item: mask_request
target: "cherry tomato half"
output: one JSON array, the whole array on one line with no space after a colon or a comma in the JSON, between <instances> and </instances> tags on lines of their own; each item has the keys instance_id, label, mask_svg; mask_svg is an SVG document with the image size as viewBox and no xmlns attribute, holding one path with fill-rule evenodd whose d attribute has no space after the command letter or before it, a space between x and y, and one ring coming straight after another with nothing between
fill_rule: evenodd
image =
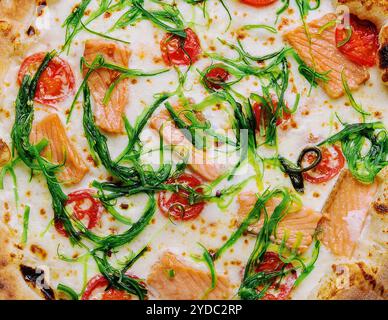
<instances>
[{"instance_id":1,"label":"cherry tomato half","mask_svg":"<svg viewBox=\"0 0 388 320\"><path fill-rule=\"evenodd\" d=\"M226 82L230 77L230 73L228 71L221 67L215 67L210 70L209 70L205 76L205 81L207 86L213 89L218 90L222 88L221 84Z\"/></svg>"},{"instance_id":2,"label":"cherry tomato half","mask_svg":"<svg viewBox=\"0 0 388 320\"><path fill-rule=\"evenodd\" d=\"M262 299L265 300L284 300L288 298L291 292L295 282L297 278L297 274L295 270L292 270L280 279L274 279L271 285L265 293ZM256 270L257 274L259 272L269 273L283 270L291 269L293 265L289 263L286 265L279 257L277 253L273 252L266 252L261 263L257 266ZM259 286L258 291L263 290Z\"/></svg>"},{"instance_id":3,"label":"cherry tomato half","mask_svg":"<svg viewBox=\"0 0 388 320\"><path fill-rule=\"evenodd\" d=\"M256 128L259 132L263 127L267 127L269 123L271 116L271 115L267 109L264 110L263 105L257 102L256 101L253 105L253 111L255 116L256 122ZM277 119L276 122L276 126L279 126L286 122L291 118L291 114L284 111L283 112L282 117ZM278 106L278 102L277 101L273 99L272 102L274 109L273 113L275 113Z\"/></svg>"},{"instance_id":4,"label":"cherry tomato half","mask_svg":"<svg viewBox=\"0 0 388 320\"><path fill-rule=\"evenodd\" d=\"M163 59L167 65L188 65L192 64L197 61L201 52L201 48L199 38L191 28L185 29L186 34L186 38L183 38L177 35L173 35L169 33L165 35L160 44Z\"/></svg>"},{"instance_id":5,"label":"cherry tomato half","mask_svg":"<svg viewBox=\"0 0 388 320\"><path fill-rule=\"evenodd\" d=\"M44 105L53 106L67 98L70 95L74 93L75 80L73 72L69 64L64 60L58 57L54 57L49 63L46 69L44 70L39 79L35 95L35 101ZM28 57L23 61L18 74L18 80L19 86L22 82L23 78L26 74L34 75L46 55L44 52L39 52Z\"/></svg>"},{"instance_id":6,"label":"cherry tomato half","mask_svg":"<svg viewBox=\"0 0 388 320\"><path fill-rule=\"evenodd\" d=\"M339 50L350 60L361 66L371 67L375 65L377 60L377 53L379 48L378 31L375 25L371 22L367 20L360 20L356 15L350 15L349 22L350 20L351 35L350 39L345 44L341 45L341 43L347 39L349 30L343 25L338 26L335 33L336 43Z\"/></svg>"},{"instance_id":7,"label":"cherry tomato half","mask_svg":"<svg viewBox=\"0 0 388 320\"><path fill-rule=\"evenodd\" d=\"M54 220L54 226L57 232L61 235L65 237L68 237L68 235L64 227L63 223L59 220Z\"/></svg>"},{"instance_id":8,"label":"cherry tomato half","mask_svg":"<svg viewBox=\"0 0 388 320\"><path fill-rule=\"evenodd\" d=\"M266 6L272 4L278 0L240 0L240 2L241 2L248 5L256 7L261 7Z\"/></svg>"},{"instance_id":9,"label":"cherry tomato half","mask_svg":"<svg viewBox=\"0 0 388 320\"><path fill-rule=\"evenodd\" d=\"M318 184L329 181L337 175L345 165L345 159L340 148L335 145L330 147L321 147L322 159L320 163L313 169L307 172L303 172L303 178L307 181L314 184ZM312 164L314 160L314 155L307 155L307 161Z\"/></svg>"},{"instance_id":10,"label":"cherry tomato half","mask_svg":"<svg viewBox=\"0 0 388 320\"><path fill-rule=\"evenodd\" d=\"M180 189L177 193L173 193L165 191L160 192L158 198L158 204L161 211L166 217L171 217L177 220L188 220L196 218L203 210L205 205L204 202L200 202L193 204L189 204L188 196L188 192ZM192 188L196 188L202 184L201 181L192 175L188 174L183 174L175 179L171 179L166 182L168 184L181 184L186 185ZM197 189L198 193L202 190Z\"/></svg>"},{"instance_id":11,"label":"cherry tomato half","mask_svg":"<svg viewBox=\"0 0 388 320\"><path fill-rule=\"evenodd\" d=\"M97 275L90 279L80 300L94 300L98 299L92 295L96 294L95 290L105 288L104 292L103 292L101 296L101 300L131 300L132 298L130 294L126 291L120 290L113 288L106 289L109 285L109 281L102 275Z\"/></svg>"},{"instance_id":12,"label":"cherry tomato half","mask_svg":"<svg viewBox=\"0 0 388 320\"><path fill-rule=\"evenodd\" d=\"M73 208L74 216L79 220L83 220L86 216L88 219L88 223L87 228L90 229L94 228L98 223L101 217L103 211L103 207L100 201L93 197L93 191L86 189L84 190L79 190L69 194L67 202L65 204L66 206L73 205L72 210ZM55 221L54 225L57 231L62 235L67 236L67 234L62 223L59 221Z\"/></svg>"}]
</instances>

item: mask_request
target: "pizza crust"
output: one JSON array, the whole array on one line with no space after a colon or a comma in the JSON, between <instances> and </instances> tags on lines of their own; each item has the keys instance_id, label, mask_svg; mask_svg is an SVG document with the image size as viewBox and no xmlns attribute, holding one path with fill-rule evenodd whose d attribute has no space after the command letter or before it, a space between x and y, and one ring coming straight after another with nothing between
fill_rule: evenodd
<instances>
[{"instance_id":1,"label":"pizza crust","mask_svg":"<svg viewBox=\"0 0 388 320\"><path fill-rule=\"evenodd\" d=\"M379 57L378 55L379 61L379 67L382 72L382 80L386 86L387 84L388 86L388 22L383 28L381 32L380 33L380 42Z\"/></svg>"},{"instance_id":2,"label":"pizza crust","mask_svg":"<svg viewBox=\"0 0 388 320\"><path fill-rule=\"evenodd\" d=\"M332 300L386 300L388 297L386 276L388 269L388 263L380 266L370 266L363 262L357 262L355 263L344 263L332 265L332 271L326 278L324 284L319 289L317 295L317 299Z\"/></svg>"},{"instance_id":3,"label":"pizza crust","mask_svg":"<svg viewBox=\"0 0 388 320\"><path fill-rule=\"evenodd\" d=\"M335 6L344 5L348 7L351 13L357 15L359 18L372 21L377 27L380 31L379 39L380 47L378 55L378 64L380 69L382 73L382 82L386 85L388 85L388 0L335 0L334 3Z\"/></svg>"},{"instance_id":4,"label":"pizza crust","mask_svg":"<svg viewBox=\"0 0 388 320\"><path fill-rule=\"evenodd\" d=\"M36 5L44 1L24 0L0 0L0 11L2 19L19 21L21 22L31 17L33 9Z\"/></svg>"},{"instance_id":5,"label":"pizza crust","mask_svg":"<svg viewBox=\"0 0 388 320\"><path fill-rule=\"evenodd\" d=\"M10 64L10 60L16 56L21 55L23 51L22 39L26 37L19 31L25 30L26 26L32 19L35 6L35 1L27 0L0 0L0 82L2 82ZM13 237L5 226L0 223L0 300L7 299L7 300L26 299L38 299L41 297L31 289L24 280L19 270L20 258L16 253L12 252Z\"/></svg>"},{"instance_id":6,"label":"pizza crust","mask_svg":"<svg viewBox=\"0 0 388 320\"><path fill-rule=\"evenodd\" d=\"M22 56L29 43L29 39L26 33L34 18L34 12L36 5L35 1L27 0L1 0L0 3L0 82L2 82L10 64L10 60L16 56Z\"/></svg>"},{"instance_id":7,"label":"pizza crust","mask_svg":"<svg viewBox=\"0 0 388 320\"><path fill-rule=\"evenodd\" d=\"M8 230L0 223L0 300L21 300L42 299L41 295L28 285L20 272L21 256L12 251L13 238Z\"/></svg>"},{"instance_id":8,"label":"pizza crust","mask_svg":"<svg viewBox=\"0 0 388 320\"><path fill-rule=\"evenodd\" d=\"M379 30L387 23L388 19L388 4L387 0L335 0L334 3L335 6L344 5L348 7L351 13L357 15L360 19L364 19L372 21L376 25Z\"/></svg>"}]
</instances>

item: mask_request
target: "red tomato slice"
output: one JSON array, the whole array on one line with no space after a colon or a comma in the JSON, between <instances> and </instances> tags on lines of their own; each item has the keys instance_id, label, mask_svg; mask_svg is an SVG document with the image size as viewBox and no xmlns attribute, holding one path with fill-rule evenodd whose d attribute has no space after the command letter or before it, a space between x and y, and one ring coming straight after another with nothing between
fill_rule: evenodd
<instances>
[{"instance_id":1,"label":"red tomato slice","mask_svg":"<svg viewBox=\"0 0 388 320\"><path fill-rule=\"evenodd\" d=\"M264 114L262 114L263 108L262 104L260 104L257 102L255 102L252 107L253 107L253 111L255 116L256 122L256 130L259 131L260 131L262 116L264 116Z\"/></svg>"},{"instance_id":2,"label":"red tomato slice","mask_svg":"<svg viewBox=\"0 0 388 320\"><path fill-rule=\"evenodd\" d=\"M350 15L350 25L352 33L349 41L340 46L341 42L347 39L348 33L349 32L344 25L337 26L335 34L336 42L339 50L350 60L359 65L371 67L375 65L377 60L377 54L379 46L378 31L375 25L371 22L367 20L360 20L356 15Z\"/></svg>"},{"instance_id":3,"label":"red tomato slice","mask_svg":"<svg viewBox=\"0 0 388 320\"><path fill-rule=\"evenodd\" d=\"M54 222L54 226L57 232L60 234L65 237L68 237L68 235L66 231L62 222L58 220L55 220Z\"/></svg>"},{"instance_id":4,"label":"red tomato slice","mask_svg":"<svg viewBox=\"0 0 388 320\"><path fill-rule=\"evenodd\" d=\"M74 204L73 209L75 215L77 219L82 220L86 215L89 219L87 228L91 229L95 227L100 219L103 209L103 207L100 201L93 197L94 190L78 190L68 195L68 199L66 205Z\"/></svg>"},{"instance_id":5,"label":"red tomato slice","mask_svg":"<svg viewBox=\"0 0 388 320\"><path fill-rule=\"evenodd\" d=\"M42 73L37 85L37 89L35 95L35 101L45 105L52 106L65 99L70 95L74 93L75 80L73 72L69 64L64 60L58 57L54 57L49 63L47 67ZM18 75L18 80L19 86L22 82L23 78L26 74L34 75L47 53L41 52L32 55L26 58L21 65Z\"/></svg>"},{"instance_id":6,"label":"red tomato slice","mask_svg":"<svg viewBox=\"0 0 388 320\"><path fill-rule=\"evenodd\" d=\"M272 4L278 0L240 0L242 3L256 7L261 7L266 6Z\"/></svg>"},{"instance_id":7,"label":"red tomato slice","mask_svg":"<svg viewBox=\"0 0 388 320\"><path fill-rule=\"evenodd\" d=\"M303 173L303 178L307 181L314 184L318 184L329 181L337 175L345 165L345 159L340 148L335 145L331 147L321 147L322 155L322 159L320 163L313 169L307 172ZM312 164L314 160L314 155L307 155L307 161Z\"/></svg>"},{"instance_id":8,"label":"red tomato slice","mask_svg":"<svg viewBox=\"0 0 388 320\"><path fill-rule=\"evenodd\" d=\"M218 90L222 88L221 84L226 82L230 77L230 73L228 71L221 67L213 67L205 76L205 81L207 86L216 90Z\"/></svg>"},{"instance_id":9,"label":"red tomato slice","mask_svg":"<svg viewBox=\"0 0 388 320\"><path fill-rule=\"evenodd\" d=\"M130 294L125 291L119 290L112 288L110 288L103 293L102 300L116 300L114 301L123 300L131 300L132 298Z\"/></svg>"},{"instance_id":10,"label":"red tomato slice","mask_svg":"<svg viewBox=\"0 0 388 320\"><path fill-rule=\"evenodd\" d=\"M197 61L201 52L201 48L199 38L191 28L185 29L186 34L186 38L181 37L167 33L160 43L161 50L163 59L167 65L188 65L192 64Z\"/></svg>"},{"instance_id":11,"label":"red tomato slice","mask_svg":"<svg viewBox=\"0 0 388 320\"><path fill-rule=\"evenodd\" d=\"M171 194L170 192L164 191L160 192L158 198L158 205L162 213L167 217L172 217L177 220L188 220L196 218L202 211L204 209L205 203L201 202L193 204L189 204L188 195L187 191L179 190L180 192ZM166 182L168 184L183 184L188 186L192 188L195 188L201 185L201 181L192 175L188 174L183 174L175 179L171 179ZM197 189L198 193L202 190Z\"/></svg>"},{"instance_id":12,"label":"red tomato slice","mask_svg":"<svg viewBox=\"0 0 388 320\"><path fill-rule=\"evenodd\" d=\"M88 219L88 223L87 228L90 229L94 228L98 223L101 217L103 211L103 207L100 201L93 197L94 191L86 189L84 190L79 190L69 194L68 199L65 205L73 205L72 210L73 208L74 216L79 220L83 220L86 216ZM57 231L62 235L67 236L67 234L62 223L59 221L55 221L54 224Z\"/></svg>"},{"instance_id":13,"label":"red tomato slice","mask_svg":"<svg viewBox=\"0 0 388 320\"><path fill-rule=\"evenodd\" d=\"M271 285L265 293L262 299L265 300L284 300L288 298L292 290L294 284L297 278L297 273L293 270L288 273L280 279L275 279ZM279 257L277 253L271 252L266 252L262 261L256 269L256 272L263 272L268 273L273 272L280 271L284 268L286 270L292 268L292 264L285 265L283 261ZM262 288L258 288L258 291L262 290Z\"/></svg>"},{"instance_id":14,"label":"red tomato slice","mask_svg":"<svg viewBox=\"0 0 388 320\"><path fill-rule=\"evenodd\" d=\"M97 299L92 297L97 289L107 288L109 284L108 280L102 275L97 275L92 278L89 281L81 298L81 300L94 300ZM113 288L109 288L102 293L101 300L131 300L132 298L128 292L120 290Z\"/></svg>"},{"instance_id":15,"label":"red tomato slice","mask_svg":"<svg viewBox=\"0 0 388 320\"><path fill-rule=\"evenodd\" d=\"M263 259L257 267L255 272L265 272L276 271L280 271L284 265L283 261L281 261L278 254L274 252L269 251L264 254L264 258Z\"/></svg>"},{"instance_id":16,"label":"red tomato slice","mask_svg":"<svg viewBox=\"0 0 388 320\"><path fill-rule=\"evenodd\" d=\"M268 111L269 110L263 110L263 105L256 102L253 105L253 111L255 116L256 122L256 131L260 131L263 126L267 127L270 120L270 116L271 116ZM277 119L276 124L276 126L279 126L286 122L291 118L291 114L284 111L282 117ZM274 111L273 112L275 113L278 106L278 102L274 99L273 98L272 103L274 107Z\"/></svg>"}]
</instances>

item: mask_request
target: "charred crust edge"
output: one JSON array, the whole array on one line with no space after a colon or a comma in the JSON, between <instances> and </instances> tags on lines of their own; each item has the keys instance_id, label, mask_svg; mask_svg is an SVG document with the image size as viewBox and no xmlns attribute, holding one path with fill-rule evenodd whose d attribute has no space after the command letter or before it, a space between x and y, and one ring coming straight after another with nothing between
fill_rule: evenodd
<instances>
[{"instance_id":1,"label":"charred crust edge","mask_svg":"<svg viewBox=\"0 0 388 320\"><path fill-rule=\"evenodd\" d=\"M384 69L388 68L388 44L386 44L379 50L379 54L380 68Z\"/></svg>"}]
</instances>

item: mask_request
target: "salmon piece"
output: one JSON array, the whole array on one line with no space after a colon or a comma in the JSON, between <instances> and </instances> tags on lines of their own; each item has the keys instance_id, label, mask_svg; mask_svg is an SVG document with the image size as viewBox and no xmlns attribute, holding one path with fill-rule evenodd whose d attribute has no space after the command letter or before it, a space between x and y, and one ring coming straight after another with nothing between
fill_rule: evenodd
<instances>
[{"instance_id":1,"label":"salmon piece","mask_svg":"<svg viewBox=\"0 0 388 320\"><path fill-rule=\"evenodd\" d=\"M357 65L348 59L337 49L335 39L335 25L326 29L319 35L320 28L331 21L336 20L336 14L328 14L319 19L308 23L308 30L311 36L311 46L307 37L303 26L297 28L285 34L285 38L296 51L306 64L321 73L330 72L327 76L329 80L328 82L318 81L329 96L333 98L339 98L345 94L342 82L341 74L343 70L351 90L357 89L362 84L368 80L370 76L366 68Z\"/></svg>"},{"instance_id":2,"label":"salmon piece","mask_svg":"<svg viewBox=\"0 0 388 320\"><path fill-rule=\"evenodd\" d=\"M168 144L180 146L183 150L183 155L187 152L189 152L188 166L196 173L204 179L208 181L214 181L226 171L226 165L218 163L212 159L204 152L195 148L189 140L185 136L180 129L176 127L174 123L171 119L167 110L164 110L157 115L151 118L150 123L151 128L160 132L163 138Z\"/></svg>"},{"instance_id":3,"label":"salmon piece","mask_svg":"<svg viewBox=\"0 0 388 320\"><path fill-rule=\"evenodd\" d=\"M159 299L170 300L196 300L203 299L214 300L229 299L231 296L231 286L227 277L218 275L215 289L206 294L211 286L211 276L209 272L196 269L180 261L175 255L170 252L166 252L161 256L160 260L153 265L151 272L147 279L147 285L156 291L155 294ZM172 269L173 271L173 276L169 276Z\"/></svg>"},{"instance_id":4,"label":"salmon piece","mask_svg":"<svg viewBox=\"0 0 388 320\"><path fill-rule=\"evenodd\" d=\"M66 131L58 115L56 114L50 114L42 120L34 125L33 129L30 136L31 143L38 144L41 140L45 139L49 141L49 143L46 148L42 151L42 155L49 161L55 164L64 164L59 170L57 176L60 181L66 184L78 184L89 170L85 163L75 148L70 141L66 133Z\"/></svg>"},{"instance_id":5,"label":"salmon piece","mask_svg":"<svg viewBox=\"0 0 388 320\"><path fill-rule=\"evenodd\" d=\"M300 211L287 213L279 223L276 232L276 242L281 242L286 233L288 237L286 243L289 248L293 248L298 243L298 251L302 252L306 251L312 242L314 233L315 233L317 226L322 216L321 214L309 208L303 208ZM238 222L240 225L253 208L257 200L256 194L252 192L246 192L239 195L237 200L239 205L238 216ZM262 214L258 222L250 226L248 230L254 234L258 234L263 226L264 214ZM277 198L271 198L266 205L267 212L270 217L276 207L280 202Z\"/></svg>"},{"instance_id":6,"label":"salmon piece","mask_svg":"<svg viewBox=\"0 0 388 320\"><path fill-rule=\"evenodd\" d=\"M110 133L121 133L125 130L122 117L125 107L128 102L128 79L124 79L117 84L112 93L109 101L105 106L103 102L106 93L111 84L120 76L119 72L103 68L94 71L90 76L88 80L88 85L90 86L92 95L96 105L94 112L96 120L96 124L103 130ZM97 55L102 55L105 61L123 67L127 67L129 62L130 51L122 46L115 43L92 39L86 41L85 46L84 56L87 63L91 64ZM85 76L89 69L84 66L83 73Z\"/></svg>"},{"instance_id":7,"label":"salmon piece","mask_svg":"<svg viewBox=\"0 0 388 320\"><path fill-rule=\"evenodd\" d=\"M320 234L320 238L325 246L331 250L333 254L340 256L351 257L357 245L359 239L372 202L374 199L378 189L378 184L376 181L372 184L367 185L358 182L347 169L341 175L337 183L331 193L322 211L323 217L320 226L322 230Z\"/></svg>"}]
</instances>

